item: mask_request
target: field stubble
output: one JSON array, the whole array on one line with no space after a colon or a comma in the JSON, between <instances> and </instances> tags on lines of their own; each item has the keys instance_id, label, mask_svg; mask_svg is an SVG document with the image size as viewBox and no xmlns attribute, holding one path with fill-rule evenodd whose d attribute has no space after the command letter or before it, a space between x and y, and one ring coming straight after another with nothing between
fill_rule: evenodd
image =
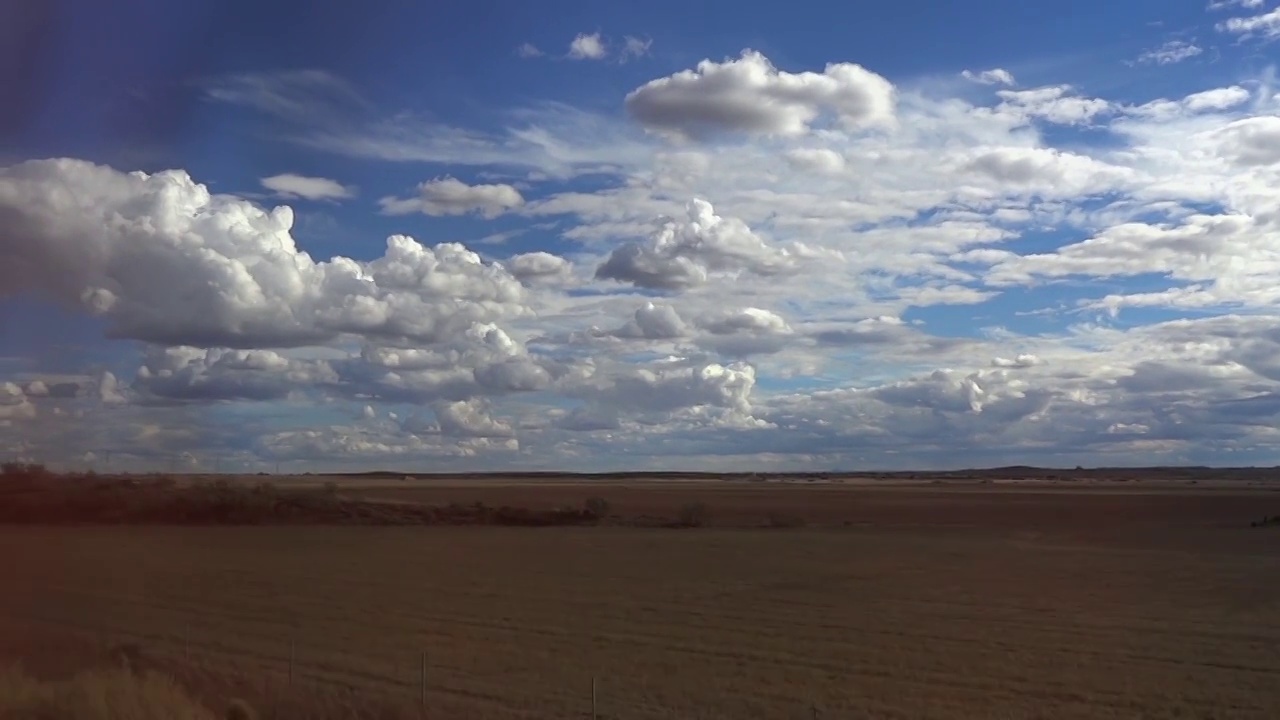
<instances>
[{"instance_id":1,"label":"field stubble","mask_svg":"<svg viewBox=\"0 0 1280 720\"><path fill-rule=\"evenodd\" d=\"M783 530L756 529L227 527L197 528L0 528L8 588L0 597L0 643L38 670L66 661L56 649L87 640L134 642L158 654L280 676L294 646L300 682L349 685L372 695L417 698L421 651L428 652L428 704L435 717L518 718L587 716L592 676L597 677L603 718L800 718L913 718L1068 717L1089 718L1280 718L1280 532L1246 527L1276 494L1219 491L1138 493L756 487L736 495L711 486L600 490L615 508L631 511L705 501L717 519L754 516L765 506L826 526ZM509 504L561 503L560 489L506 489ZM369 496L437 501L420 493L465 493L464 489L367 490ZM595 489L573 488L576 504Z\"/></svg>"}]
</instances>

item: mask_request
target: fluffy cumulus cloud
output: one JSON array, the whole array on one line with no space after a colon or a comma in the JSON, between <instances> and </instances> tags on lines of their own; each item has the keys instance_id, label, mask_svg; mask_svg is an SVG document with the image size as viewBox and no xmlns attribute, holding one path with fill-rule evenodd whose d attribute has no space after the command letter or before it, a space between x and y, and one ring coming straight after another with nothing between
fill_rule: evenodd
<instances>
[{"instance_id":1,"label":"fluffy cumulus cloud","mask_svg":"<svg viewBox=\"0 0 1280 720\"><path fill-rule=\"evenodd\" d=\"M778 70L762 53L745 50L740 58L718 62L703 60L696 68L648 82L625 97L626 108L639 123L653 131L690 139L724 131L754 134L800 135L823 116L832 116L842 125L854 129L886 124L894 119L895 89L885 78L854 63L829 64L822 73L809 72L793 73Z\"/></svg>"},{"instance_id":2,"label":"fluffy cumulus cloud","mask_svg":"<svg viewBox=\"0 0 1280 720\"><path fill-rule=\"evenodd\" d=\"M301 129L287 139L314 152L433 163L438 176L373 208L422 226L422 238L382 234L325 240L348 254L314 258L290 208L214 192L183 171L133 172L72 159L22 161L0 170L0 295L39 297L92 317L115 355L61 375L0 357L0 447L12 456L102 462L108 449L120 467L365 468L375 466L494 469L919 467L1010 464L1274 463L1280 447L1280 253L1280 128L1271 78L1265 74L1161 95L1148 83L1112 97L1105 84L1024 69L950 70L926 81L896 83L845 57L823 67L790 67L750 51L637 77L608 112L547 102L493 116L497 130L405 124L402 115L361 127L358 112L333 125L308 126L316 108L367 106L349 85L321 72L239 76L212 83L205 93ZM1118 72L1167 75L1195 69L1199 43L1158 37ZM1256 43L1273 35L1265 2L1226 0L1212 4L1218 31ZM583 34L569 52L580 59L645 60L612 71L629 74L649 66L649 40ZM326 178L278 175L260 181L276 197L299 201L348 199L356 190ZM344 227L358 227L353 202L342 205Z\"/></svg>"},{"instance_id":3,"label":"fluffy cumulus cloud","mask_svg":"<svg viewBox=\"0 0 1280 720\"><path fill-rule=\"evenodd\" d=\"M135 339L159 344L234 347L286 347L321 343L350 334L431 342L477 323L523 312L521 282L497 264L487 263L461 245L445 243L431 249L404 235L388 238L384 256L365 263L338 256L319 263L298 249L290 234L294 213L284 205L269 212L237 197L214 195L182 172L126 173L76 160L25 162L0 171L0 213L7 227L6 243L0 250L0 289L6 292L33 291L105 319L110 337Z\"/></svg>"},{"instance_id":4,"label":"fluffy cumulus cloud","mask_svg":"<svg viewBox=\"0 0 1280 720\"><path fill-rule=\"evenodd\" d=\"M705 284L713 274L743 272L766 276L786 273L795 266L795 258L789 250L770 246L739 219L718 217L709 202L697 198L688 205L685 218L666 222L645 241L625 244L614 250L596 272L598 278L615 280L643 287L678 290Z\"/></svg>"},{"instance_id":5,"label":"fluffy cumulus cloud","mask_svg":"<svg viewBox=\"0 0 1280 720\"><path fill-rule=\"evenodd\" d=\"M608 53L606 46L599 32L589 34L584 33L577 35L571 42L569 46L568 57L575 60L597 60L604 59Z\"/></svg>"},{"instance_id":6,"label":"fluffy cumulus cloud","mask_svg":"<svg viewBox=\"0 0 1280 720\"><path fill-rule=\"evenodd\" d=\"M485 184L469 185L452 177L443 177L419 184L416 195L407 198L387 197L379 201L384 213L391 215L418 213L434 216L460 215L472 213L491 218L524 205L524 198L515 187L505 184Z\"/></svg>"},{"instance_id":7,"label":"fluffy cumulus cloud","mask_svg":"<svg viewBox=\"0 0 1280 720\"><path fill-rule=\"evenodd\" d=\"M526 283L552 283L567 280L572 272L572 264L565 258L542 251L536 251L513 256L506 263L508 269L512 275Z\"/></svg>"}]
</instances>

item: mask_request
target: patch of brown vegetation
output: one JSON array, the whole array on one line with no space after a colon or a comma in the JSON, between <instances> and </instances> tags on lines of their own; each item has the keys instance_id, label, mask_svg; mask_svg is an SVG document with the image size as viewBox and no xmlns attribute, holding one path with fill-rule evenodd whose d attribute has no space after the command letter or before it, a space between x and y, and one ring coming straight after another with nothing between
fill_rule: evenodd
<instances>
[{"instance_id":1,"label":"patch of brown vegetation","mask_svg":"<svg viewBox=\"0 0 1280 720\"><path fill-rule=\"evenodd\" d=\"M86 670L69 679L58 681L42 681L34 679L17 667L0 669L0 717L11 720L218 720L216 714L195 700L181 687L165 676L153 673L135 674L121 668Z\"/></svg>"},{"instance_id":2,"label":"patch of brown vegetation","mask_svg":"<svg viewBox=\"0 0 1280 720\"><path fill-rule=\"evenodd\" d=\"M168 659L162 669L143 670L110 662L97 665L86 663L84 668L67 677L38 677L17 665L0 668L0 718L7 720L219 720L401 720L421 717L421 709L335 688L291 686L243 676L222 675ZM160 665L159 660L150 660L148 664ZM248 691L248 697L235 696Z\"/></svg>"},{"instance_id":3,"label":"patch of brown vegetation","mask_svg":"<svg viewBox=\"0 0 1280 720\"><path fill-rule=\"evenodd\" d=\"M535 510L508 506L491 507L477 502L431 506L408 502L386 503L341 496L335 482L319 488L280 489L268 483L245 484L223 479L180 486L168 478L105 478L92 475L54 476L37 467L0 474L0 523L44 524L229 525L488 525L533 527L595 524L604 518L589 507L562 507Z\"/></svg>"}]
</instances>

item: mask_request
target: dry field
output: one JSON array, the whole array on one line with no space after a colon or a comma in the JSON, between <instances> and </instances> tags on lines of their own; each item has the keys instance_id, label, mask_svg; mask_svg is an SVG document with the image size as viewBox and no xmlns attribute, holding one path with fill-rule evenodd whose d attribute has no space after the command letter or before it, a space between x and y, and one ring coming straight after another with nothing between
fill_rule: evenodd
<instances>
[{"instance_id":1,"label":"dry field","mask_svg":"<svg viewBox=\"0 0 1280 720\"><path fill-rule=\"evenodd\" d=\"M382 488L351 485L344 492L391 499L522 505L580 504L587 495L604 495L620 513L668 515L685 502L705 502L715 524L750 525L772 513L800 517L815 526L800 529L462 528L265 527L147 528L0 527L5 586L0 595L0 651L23 657L34 672L63 667L84 643L134 642L156 655L284 677L294 648L296 684L353 685L368 695L418 700L421 651L426 650L430 718L588 718L593 675L602 718L1011 718L1280 718L1280 528L1248 528L1249 520L1280 511L1280 493L1254 489L1072 489L699 485L519 486Z\"/></svg>"}]
</instances>

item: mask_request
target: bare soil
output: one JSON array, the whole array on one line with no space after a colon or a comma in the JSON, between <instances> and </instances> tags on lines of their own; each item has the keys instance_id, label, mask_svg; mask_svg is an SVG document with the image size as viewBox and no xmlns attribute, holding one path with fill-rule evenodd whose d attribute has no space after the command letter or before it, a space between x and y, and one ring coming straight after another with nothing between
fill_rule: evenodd
<instances>
[{"instance_id":1,"label":"bare soil","mask_svg":"<svg viewBox=\"0 0 1280 720\"><path fill-rule=\"evenodd\" d=\"M285 681L292 658L298 686L350 687L372 700L418 701L424 651L431 718L589 718L593 676L600 716L610 718L870 718L1280 718L1280 528L1249 528L1250 521L1280 512L1280 493L1254 488L880 487L709 483L505 484L411 487L344 481L341 493L395 502L468 503L552 509L602 495L619 513L668 515L687 503L706 503L714 527L680 530L615 527L0 527L5 589L0 595L0 652L22 659L37 673L74 665L78 646L134 643L164 663L196 662ZM807 528L748 528L772 517L801 517Z\"/></svg>"}]
</instances>

